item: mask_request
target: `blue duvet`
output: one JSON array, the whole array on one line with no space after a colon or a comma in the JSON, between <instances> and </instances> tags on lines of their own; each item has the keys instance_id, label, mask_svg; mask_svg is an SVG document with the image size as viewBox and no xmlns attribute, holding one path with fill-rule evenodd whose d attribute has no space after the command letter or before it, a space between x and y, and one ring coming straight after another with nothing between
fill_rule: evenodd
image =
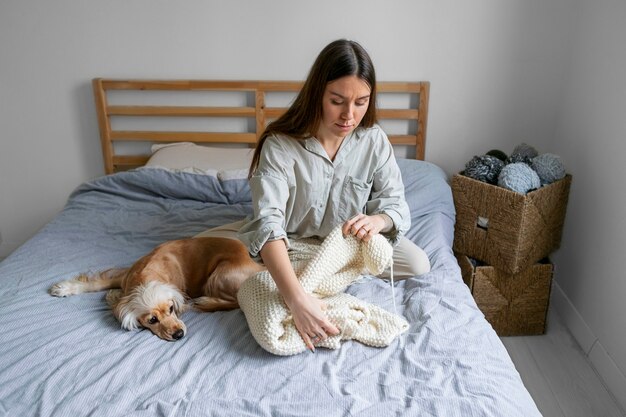
<instances>
[{"instance_id":1,"label":"blue duvet","mask_svg":"<svg viewBox=\"0 0 626 417\"><path fill-rule=\"evenodd\" d=\"M46 293L51 284L83 272L129 265L163 241L191 236L208 228L242 219L251 211L249 188L245 180L222 181L210 176L153 169L141 169L98 178L77 188L60 214L31 239L0 264L0 416L395 416L484 416L531 417L540 415L500 340L479 311L462 279L452 251L454 207L445 175L437 166L421 161L399 160L413 221L408 236L428 252L433 268L428 274L396 283L395 297L398 310L410 323L410 329L384 350L346 341L339 350L317 349L315 354L306 353L290 357L273 356L255 344L241 310L211 313L185 312L188 335L177 342L166 342L146 331L130 332L122 330L104 300L104 293L87 294L61 299L52 297ZM347 289L351 294L393 311L389 281L365 277Z\"/></svg>"}]
</instances>

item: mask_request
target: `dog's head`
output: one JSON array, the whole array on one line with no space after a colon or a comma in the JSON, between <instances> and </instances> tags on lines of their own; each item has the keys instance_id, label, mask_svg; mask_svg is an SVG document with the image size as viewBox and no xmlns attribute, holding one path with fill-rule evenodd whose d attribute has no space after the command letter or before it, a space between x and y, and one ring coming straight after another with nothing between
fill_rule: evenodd
<instances>
[{"instance_id":1,"label":"dog's head","mask_svg":"<svg viewBox=\"0 0 626 417\"><path fill-rule=\"evenodd\" d=\"M114 314L121 323L123 329L134 330L141 328L147 328L157 336L165 340L172 341L182 338L186 333L186 325L177 317L185 311L185 298L176 286L155 281L150 281L136 287L127 295L123 296L112 306Z\"/></svg>"}]
</instances>

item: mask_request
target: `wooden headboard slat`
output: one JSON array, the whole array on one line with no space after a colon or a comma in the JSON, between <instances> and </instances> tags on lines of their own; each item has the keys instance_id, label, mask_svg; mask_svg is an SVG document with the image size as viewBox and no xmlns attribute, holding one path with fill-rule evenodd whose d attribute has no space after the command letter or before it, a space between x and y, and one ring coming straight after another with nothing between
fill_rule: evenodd
<instances>
[{"instance_id":1,"label":"wooden headboard slat","mask_svg":"<svg viewBox=\"0 0 626 417\"><path fill-rule=\"evenodd\" d=\"M107 109L109 116L147 116L170 117L255 117L256 111L254 107L217 107L195 106L109 106Z\"/></svg>"},{"instance_id":2,"label":"wooden headboard slat","mask_svg":"<svg viewBox=\"0 0 626 417\"><path fill-rule=\"evenodd\" d=\"M290 91L295 92L299 91L303 83L295 81L253 81L221 80L102 80L102 88L106 90L161 90L184 91L252 91L260 90L277 92L282 91Z\"/></svg>"},{"instance_id":3,"label":"wooden headboard slat","mask_svg":"<svg viewBox=\"0 0 626 417\"><path fill-rule=\"evenodd\" d=\"M263 111L266 118L269 119L276 119L286 112L286 108L265 108Z\"/></svg>"},{"instance_id":4,"label":"wooden headboard slat","mask_svg":"<svg viewBox=\"0 0 626 417\"><path fill-rule=\"evenodd\" d=\"M256 143L257 137L255 133L210 132L194 132L172 131L112 131L110 137L112 141L139 141L162 142L186 142L209 143Z\"/></svg>"},{"instance_id":5,"label":"wooden headboard slat","mask_svg":"<svg viewBox=\"0 0 626 417\"><path fill-rule=\"evenodd\" d=\"M419 120L419 111L414 109L378 109L377 119L398 119ZM277 118L281 116L287 109L281 108L265 108L264 111L266 117L271 118Z\"/></svg>"},{"instance_id":6,"label":"wooden headboard slat","mask_svg":"<svg viewBox=\"0 0 626 417\"><path fill-rule=\"evenodd\" d=\"M95 101L101 140L101 145L103 153L103 158L105 169L105 173L109 174L114 172L115 168L113 161L114 156L113 151L113 145L110 137L111 133L110 118L106 111L108 106L106 91L103 87L103 81L100 79L93 79L92 84Z\"/></svg>"},{"instance_id":7,"label":"wooden headboard slat","mask_svg":"<svg viewBox=\"0 0 626 417\"><path fill-rule=\"evenodd\" d=\"M258 81L258 89L263 91L270 92L299 92L303 85L303 82L295 81Z\"/></svg>"},{"instance_id":8,"label":"wooden headboard slat","mask_svg":"<svg viewBox=\"0 0 626 417\"><path fill-rule=\"evenodd\" d=\"M419 111L414 109L378 109L378 113L377 115L378 119L396 119L419 120Z\"/></svg>"},{"instance_id":9,"label":"wooden headboard slat","mask_svg":"<svg viewBox=\"0 0 626 417\"><path fill-rule=\"evenodd\" d=\"M265 111L266 104L265 99L265 92L261 90L257 90L255 93L255 101L256 123L255 128L257 139L261 136L268 122L268 117Z\"/></svg>"},{"instance_id":10,"label":"wooden headboard slat","mask_svg":"<svg viewBox=\"0 0 626 417\"><path fill-rule=\"evenodd\" d=\"M426 84L429 82L381 82L377 84L377 91L384 93L421 93L424 84Z\"/></svg>"},{"instance_id":11,"label":"wooden headboard slat","mask_svg":"<svg viewBox=\"0 0 626 417\"><path fill-rule=\"evenodd\" d=\"M413 135L388 135L389 141L394 145L415 145L415 136Z\"/></svg>"},{"instance_id":12,"label":"wooden headboard slat","mask_svg":"<svg viewBox=\"0 0 626 417\"><path fill-rule=\"evenodd\" d=\"M423 82L419 91L419 107L420 111L418 121L418 128L416 134L416 159L424 160L425 156L425 149L427 126L429 102L430 84L429 82Z\"/></svg>"},{"instance_id":13,"label":"wooden headboard slat","mask_svg":"<svg viewBox=\"0 0 626 417\"><path fill-rule=\"evenodd\" d=\"M113 143L128 142L192 142L208 144L227 143L254 145L269 122L279 117L286 111L285 107L266 107L267 95L275 93L297 93L304 83L298 81L181 80L180 80L117 80L96 78L92 83L94 91L106 174L132 166L143 165L148 159L148 155L116 155ZM378 82L377 89L379 96L398 93L418 95L419 100L410 100L409 108L379 108L377 117L382 120L392 120L417 121L417 128L415 134L397 135L388 135L392 144L415 146L415 158L424 159L429 93L429 82ZM170 91L177 92L194 91L254 93L254 108L249 104L242 106L176 105L176 99L165 105L108 104L108 92L117 90L141 91ZM146 118L150 120L191 117L196 118L235 118L254 119L254 132L231 133L212 130L204 131L178 131L113 129L111 119Z\"/></svg>"},{"instance_id":14,"label":"wooden headboard slat","mask_svg":"<svg viewBox=\"0 0 626 417\"><path fill-rule=\"evenodd\" d=\"M113 157L113 164L116 166L142 166L146 164L150 156L142 155L119 155Z\"/></svg>"}]
</instances>

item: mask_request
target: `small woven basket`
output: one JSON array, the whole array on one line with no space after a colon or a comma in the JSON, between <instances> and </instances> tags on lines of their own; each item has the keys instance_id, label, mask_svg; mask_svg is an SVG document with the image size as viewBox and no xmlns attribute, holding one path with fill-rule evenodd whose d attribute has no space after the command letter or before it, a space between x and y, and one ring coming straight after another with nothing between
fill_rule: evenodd
<instances>
[{"instance_id":1,"label":"small woven basket","mask_svg":"<svg viewBox=\"0 0 626 417\"><path fill-rule=\"evenodd\" d=\"M477 264L466 256L456 253L457 260L461 269L464 281L469 287L478 306L499 336L535 335L545 333L546 318L548 310L553 272L553 266L547 258L516 274L509 274L488 265Z\"/></svg>"},{"instance_id":2,"label":"small woven basket","mask_svg":"<svg viewBox=\"0 0 626 417\"><path fill-rule=\"evenodd\" d=\"M531 266L557 249L560 244L572 175L527 194L522 194L456 174L452 180L452 188L456 213L454 244L455 251L484 262L510 274L515 274Z\"/></svg>"}]
</instances>

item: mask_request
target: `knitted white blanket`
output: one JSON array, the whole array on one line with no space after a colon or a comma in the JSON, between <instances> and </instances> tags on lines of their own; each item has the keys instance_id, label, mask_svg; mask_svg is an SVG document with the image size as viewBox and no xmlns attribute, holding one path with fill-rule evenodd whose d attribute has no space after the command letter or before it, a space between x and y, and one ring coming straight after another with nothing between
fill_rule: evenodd
<instances>
[{"instance_id":1,"label":"knitted white blanket","mask_svg":"<svg viewBox=\"0 0 626 417\"><path fill-rule=\"evenodd\" d=\"M299 246L300 250L291 259L295 271L305 291L323 299L327 306L326 315L340 330L340 335L331 336L315 345L333 349L339 348L341 340L352 339L371 346L380 347L389 345L394 338L408 329L409 325L404 318L342 292L365 272L377 275L383 272L392 262L393 248L383 236L376 235L368 242L362 242L353 236L343 237L341 227L336 227L321 245L295 243L291 246ZM291 315L269 273L264 271L245 281L238 293L238 300L248 322L252 335L265 350L277 355L291 355L303 352L307 349L295 326ZM313 251L308 260L301 253Z\"/></svg>"}]
</instances>

